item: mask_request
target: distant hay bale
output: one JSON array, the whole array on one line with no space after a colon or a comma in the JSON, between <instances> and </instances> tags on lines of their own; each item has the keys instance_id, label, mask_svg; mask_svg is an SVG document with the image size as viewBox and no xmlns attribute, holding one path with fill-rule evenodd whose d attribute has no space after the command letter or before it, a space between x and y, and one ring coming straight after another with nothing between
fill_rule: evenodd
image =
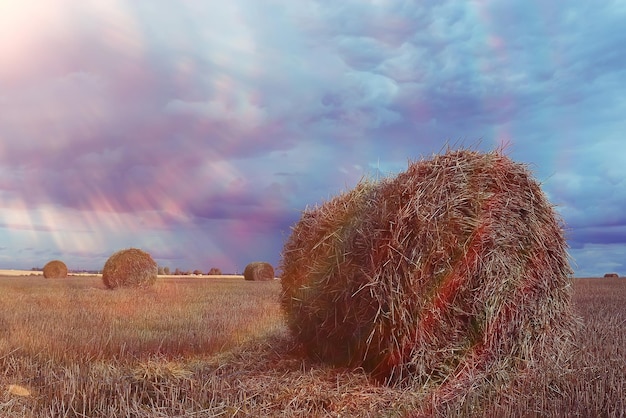
<instances>
[{"instance_id":1,"label":"distant hay bale","mask_svg":"<svg viewBox=\"0 0 626 418\"><path fill-rule=\"evenodd\" d=\"M120 250L109 257L104 266L102 274L103 281L106 287L111 289L119 287L145 287L153 285L157 279L158 268L157 264L148 253L136 248L131 248Z\"/></svg>"},{"instance_id":2,"label":"distant hay bale","mask_svg":"<svg viewBox=\"0 0 626 418\"><path fill-rule=\"evenodd\" d=\"M222 275L222 273L221 269L213 267L208 271L207 275Z\"/></svg>"},{"instance_id":3,"label":"distant hay bale","mask_svg":"<svg viewBox=\"0 0 626 418\"><path fill-rule=\"evenodd\" d=\"M245 280L250 281L269 281L274 279L275 275L273 267L269 263L265 262L252 262L245 267L243 275Z\"/></svg>"},{"instance_id":4,"label":"distant hay bale","mask_svg":"<svg viewBox=\"0 0 626 418\"><path fill-rule=\"evenodd\" d=\"M65 263L59 260L52 260L45 265L43 269L43 274L44 278L63 278L67 277L68 271L67 267Z\"/></svg>"},{"instance_id":5,"label":"distant hay bale","mask_svg":"<svg viewBox=\"0 0 626 418\"><path fill-rule=\"evenodd\" d=\"M604 273L604 278L619 278L619 274L615 273L606 273L605 275Z\"/></svg>"},{"instance_id":6,"label":"distant hay bale","mask_svg":"<svg viewBox=\"0 0 626 418\"><path fill-rule=\"evenodd\" d=\"M302 214L283 249L281 262L282 304L290 330L312 357L337 365L363 369L386 384L427 384L446 396L491 384L542 358L555 358L571 339L577 320L571 310L571 275L562 223L525 166L513 162L500 152L482 153L470 150L446 151L430 159L411 163L406 171L393 178L376 181L363 180L354 188Z\"/></svg>"}]
</instances>

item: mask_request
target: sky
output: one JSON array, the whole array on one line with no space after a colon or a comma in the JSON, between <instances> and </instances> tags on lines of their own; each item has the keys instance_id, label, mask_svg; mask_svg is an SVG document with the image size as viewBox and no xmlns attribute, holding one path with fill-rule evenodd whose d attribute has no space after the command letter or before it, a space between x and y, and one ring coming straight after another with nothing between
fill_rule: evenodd
<instances>
[{"instance_id":1,"label":"sky","mask_svg":"<svg viewBox=\"0 0 626 418\"><path fill-rule=\"evenodd\" d=\"M363 176L390 176L406 169L409 162L438 153L448 145L469 147L488 152L508 143L505 153L514 161L527 164L565 224L575 276L601 276L609 271L626 275L626 54L626 1L511 0L507 1L265 0L196 1L136 0L0 0L0 268L30 269L60 258L72 269L101 269L109 255L130 246L147 250L160 265L185 270L219 268L225 273L240 273L252 260L279 264L281 249L303 210L355 186Z\"/></svg>"}]
</instances>

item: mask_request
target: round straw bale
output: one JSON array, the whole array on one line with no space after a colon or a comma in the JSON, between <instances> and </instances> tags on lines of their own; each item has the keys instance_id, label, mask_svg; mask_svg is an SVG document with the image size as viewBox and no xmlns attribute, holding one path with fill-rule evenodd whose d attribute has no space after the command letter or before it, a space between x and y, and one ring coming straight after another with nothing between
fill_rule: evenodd
<instances>
[{"instance_id":1,"label":"round straw bale","mask_svg":"<svg viewBox=\"0 0 626 418\"><path fill-rule=\"evenodd\" d=\"M130 248L116 252L108 258L104 266L102 274L102 278L105 286L111 289L119 287L145 287L153 285L156 282L158 270L157 264L148 253L136 248Z\"/></svg>"},{"instance_id":2,"label":"round straw bale","mask_svg":"<svg viewBox=\"0 0 626 418\"><path fill-rule=\"evenodd\" d=\"M245 267L243 275L245 280L250 281L269 281L274 279L275 275L273 267L269 263L265 262L251 262Z\"/></svg>"},{"instance_id":3,"label":"round straw bale","mask_svg":"<svg viewBox=\"0 0 626 418\"><path fill-rule=\"evenodd\" d=\"M284 246L281 261L282 305L290 330L311 356L336 365L363 368L381 381L391 384L422 382L437 386L445 384L451 391L477 384L476 376L483 376L485 382L531 364L534 359L553 355L571 338L576 318L571 311L571 274L561 220L525 166L514 162L500 152L482 153L470 150L450 151L412 163L396 177L377 181L363 180L355 188L304 212Z\"/></svg>"},{"instance_id":4,"label":"round straw bale","mask_svg":"<svg viewBox=\"0 0 626 418\"><path fill-rule=\"evenodd\" d=\"M45 265L43 269L43 274L44 278L63 278L67 277L68 271L67 267L65 263L59 260L52 260Z\"/></svg>"}]
</instances>

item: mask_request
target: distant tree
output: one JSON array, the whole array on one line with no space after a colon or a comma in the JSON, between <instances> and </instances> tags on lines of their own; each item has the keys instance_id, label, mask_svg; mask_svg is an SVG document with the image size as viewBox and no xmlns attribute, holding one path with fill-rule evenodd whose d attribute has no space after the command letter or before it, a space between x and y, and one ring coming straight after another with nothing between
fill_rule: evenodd
<instances>
[{"instance_id":1,"label":"distant tree","mask_svg":"<svg viewBox=\"0 0 626 418\"><path fill-rule=\"evenodd\" d=\"M183 272L179 269L181 268L176 268L174 272L174 275L183 275Z\"/></svg>"},{"instance_id":2,"label":"distant tree","mask_svg":"<svg viewBox=\"0 0 626 418\"><path fill-rule=\"evenodd\" d=\"M158 269L157 273L158 275L162 275L165 274L164 271L163 267L159 266Z\"/></svg>"},{"instance_id":3,"label":"distant tree","mask_svg":"<svg viewBox=\"0 0 626 418\"><path fill-rule=\"evenodd\" d=\"M201 275L204 273L200 270L197 269L193 271L193 274L196 275Z\"/></svg>"},{"instance_id":4,"label":"distant tree","mask_svg":"<svg viewBox=\"0 0 626 418\"><path fill-rule=\"evenodd\" d=\"M170 268L166 266L166 267L163 268L163 271L165 275L169 275L170 273Z\"/></svg>"},{"instance_id":5,"label":"distant tree","mask_svg":"<svg viewBox=\"0 0 626 418\"><path fill-rule=\"evenodd\" d=\"M222 275L222 273L221 269L213 267L209 270L208 275Z\"/></svg>"}]
</instances>

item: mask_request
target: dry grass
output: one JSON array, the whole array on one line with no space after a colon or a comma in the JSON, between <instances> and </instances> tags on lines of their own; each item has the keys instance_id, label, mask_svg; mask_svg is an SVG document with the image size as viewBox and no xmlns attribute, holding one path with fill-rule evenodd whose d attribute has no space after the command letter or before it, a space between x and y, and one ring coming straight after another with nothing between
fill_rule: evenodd
<instances>
[{"instance_id":1,"label":"dry grass","mask_svg":"<svg viewBox=\"0 0 626 418\"><path fill-rule=\"evenodd\" d=\"M62 281L46 281L32 277L0 277L0 417L164 417L168 416L229 417L281 416L286 417L380 417L415 416L429 404L418 388L393 389L376 384L363 372L327 366L307 360L302 346L294 343L283 324L278 301L280 285L274 282L247 283L239 279L160 279L154 288L117 292L106 291L99 278L72 278ZM578 416L626 417L623 394L626 389L626 280L578 279L574 281L574 307L585 320L566 368L556 369L547 365L543 374L518 377L510 387L485 398L468 398L459 410L430 411L439 416L509 416L513 417Z\"/></svg>"},{"instance_id":2,"label":"dry grass","mask_svg":"<svg viewBox=\"0 0 626 418\"><path fill-rule=\"evenodd\" d=\"M0 269L0 277L5 276L24 276L43 275L43 271L33 270L34 271L29 270L25 270L5 269Z\"/></svg>"},{"instance_id":3,"label":"dry grass","mask_svg":"<svg viewBox=\"0 0 626 418\"><path fill-rule=\"evenodd\" d=\"M3 335L4 348L31 357L39 357L56 363L67 364L84 361L144 359L155 355L169 357L207 355L236 346L245 340L255 336L255 329L270 318L273 323L278 315L271 297L274 293L270 287L259 287L262 291L254 294L234 284L233 279L162 279L153 287L109 292L97 277L70 278L62 282L41 281L34 278L3 279L0 289L0 329ZM261 313L251 324L248 315Z\"/></svg>"}]
</instances>

